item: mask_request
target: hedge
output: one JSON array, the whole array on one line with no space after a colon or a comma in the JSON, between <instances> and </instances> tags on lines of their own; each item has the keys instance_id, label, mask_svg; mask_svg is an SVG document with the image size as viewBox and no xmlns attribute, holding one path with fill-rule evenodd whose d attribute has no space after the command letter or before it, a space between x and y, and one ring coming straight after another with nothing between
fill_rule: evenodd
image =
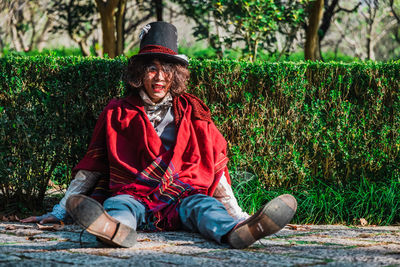
<instances>
[{"instance_id":1,"label":"hedge","mask_svg":"<svg viewBox=\"0 0 400 267\"><path fill-rule=\"evenodd\" d=\"M344 186L356 182L376 182L387 183L400 180L400 62L384 63L323 63L319 62L287 63L252 63L237 61L202 61L192 60L190 64L191 78L189 85L190 91L205 101L212 111L214 121L228 141L230 162L229 167L233 173L250 172L258 178L261 187L268 189L279 188L289 189L299 185L313 186L318 182L333 186ZM42 57L8 57L0 59L0 186L2 203L28 203L32 206L40 204L43 199L49 179L56 183L67 184L71 178L70 170L84 154L98 115L110 99L124 95L123 73L127 62L127 58L108 59L73 57L60 58L46 56Z\"/></svg>"}]
</instances>

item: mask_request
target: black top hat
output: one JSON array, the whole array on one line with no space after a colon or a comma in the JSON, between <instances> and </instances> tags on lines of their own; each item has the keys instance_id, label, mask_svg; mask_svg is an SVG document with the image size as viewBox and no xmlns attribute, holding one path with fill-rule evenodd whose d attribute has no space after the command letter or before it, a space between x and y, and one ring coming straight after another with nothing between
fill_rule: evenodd
<instances>
[{"instance_id":1,"label":"black top hat","mask_svg":"<svg viewBox=\"0 0 400 267\"><path fill-rule=\"evenodd\" d=\"M175 26L169 23L160 21L147 24L142 30L139 37L141 40L140 45L140 49L137 55L133 56L132 59L135 59L141 57L156 57L170 61L188 65L188 58L184 55L179 55L178 52L177 34L177 30Z\"/></svg>"}]
</instances>

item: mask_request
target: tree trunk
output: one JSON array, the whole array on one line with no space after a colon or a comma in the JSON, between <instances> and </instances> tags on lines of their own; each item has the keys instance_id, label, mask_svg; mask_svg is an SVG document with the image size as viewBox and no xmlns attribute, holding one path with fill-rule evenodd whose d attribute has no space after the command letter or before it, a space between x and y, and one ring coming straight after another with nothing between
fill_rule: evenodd
<instances>
[{"instance_id":1,"label":"tree trunk","mask_svg":"<svg viewBox=\"0 0 400 267\"><path fill-rule=\"evenodd\" d=\"M154 0L155 2L156 13L156 17L157 21L163 21L163 5L162 0Z\"/></svg>"},{"instance_id":2,"label":"tree trunk","mask_svg":"<svg viewBox=\"0 0 400 267\"><path fill-rule=\"evenodd\" d=\"M315 61L321 58L319 52L319 42L318 31L320 22L322 17L324 4L324 0L316 0L311 2L309 8L309 14L308 25L306 31L305 54L305 60L311 60Z\"/></svg>"},{"instance_id":3,"label":"tree trunk","mask_svg":"<svg viewBox=\"0 0 400 267\"><path fill-rule=\"evenodd\" d=\"M120 0L118 5L118 9L115 15L116 19L116 32L117 36L116 51L116 56L123 54L124 48L124 17L126 9L126 4L127 0Z\"/></svg>"},{"instance_id":4,"label":"tree trunk","mask_svg":"<svg viewBox=\"0 0 400 267\"><path fill-rule=\"evenodd\" d=\"M22 51L23 51L23 46L20 39L15 25L11 25L12 40L15 50L19 52Z\"/></svg>"},{"instance_id":5,"label":"tree trunk","mask_svg":"<svg viewBox=\"0 0 400 267\"><path fill-rule=\"evenodd\" d=\"M1 40L0 38L0 51L2 51L3 51L4 45L2 38ZM3 34L0 30L0 35L3 36ZM0 52L0 57L2 57L2 53Z\"/></svg>"},{"instance_id":6,"label":"tree trunk","mask_svg":"<svg viewBox=\"0 0 400 267\"><path fill-rule=\"evenodd\" d=\"M35 38L35 43L34 47L36 47L41 52L47 40L49 31L52 29L53 25L52 21L49 19L48 18L44 26L39 33L37 38Z\"/></svg>"},{"instance_id":7,"label":"tree trunk","mask_svg":"<svg viewBox=\"0 0 400 267\"><path fill-rule=\"evenodd\" d=\"M367 59L371 60L375 60L374 45L374 43L372 39L372 25L373 27L372 23L369 27L366 40L367 52Z\"/></svg>"},{"instance_id":8,"label":"tree trunk","mask_svg":"<svg viewBox=\"0 0 400 267\"><path fill-rule=\"evenodd\" d=\"M257 55L258 51L259 40L257 39L254 43L253 45L253 49L252 53L253 51L252 55L253 53L252 57L251 62L255 62L256 59L258 54Z\"/></svg>"},{"instance_id":9,"label":"tree trunk","mask_svg":"<svg viewBox=\"0 0 400 267\"><path fill-rule=\"evenodd\" d=\"M320 33L318 37L319 38L319 42L320 44L322 40L325 36L329 28L332 21L332 19L335 13L335 9L338 4L339 0L332 0L331 4L329 6L328 2L325 2L325 10L323 13L322 20L321 24L319 28Z\"/></svg>"},{"instance_id":10,"label":"tree trunk","mask_svg":"<svg viewBox=\"0 0 400 267\"><path fill-rule=\"evenodd\" d=\"M99 10L101 22L102 31L103 39L103 54L107 54L111 58L117 57L116 27L114 21L115 10L121 0L106 0L105 2L102 0L96 0L96 3Z\"/></svg>"},{"instance_id":11,"label":"tree trunk","mask_svg":"<svg viewBox=\"0 0 400 267\"><path fill-rule=\"evenodd\" d=\"M374 60L375 60L375 56L373 48L374 48L373 34L373 30L375 21L376 13L376 8L370 4L368 8L368 13L369 17L366 19L367 23L366 45L367 53L367 59Z\"/></svg>"},{"instance_id":12,"label":"tree trunk","mask_svg":"<svg viewBox=\"0 0 400 267\"><path fill-rule=\"evenodd\" d=\"M90 56L91 54L90 47L87 45L86 40L83 39L79 41L78 44L80 48L81 52L83 56Z\"/></svg>"}]
</instances>

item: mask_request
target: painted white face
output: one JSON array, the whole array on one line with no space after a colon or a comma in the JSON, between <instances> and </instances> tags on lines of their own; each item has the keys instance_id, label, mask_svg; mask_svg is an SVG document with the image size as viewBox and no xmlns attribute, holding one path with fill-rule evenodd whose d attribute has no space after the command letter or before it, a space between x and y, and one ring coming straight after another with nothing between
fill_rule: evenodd
<instances>
[{"instance_id":1,"label":"painted white face","mask_svg":"<svg viewBox=\"0 0 400 267\"><path fill-rule=\"evenodd\" d=\"M171 67L167 65L161 64L159 60L154 60L147 68L143 79L143 83L147 94L154 103L160 102L166 95L169 91L172 82L172 78Z\"/></svg>"}]
</instances>

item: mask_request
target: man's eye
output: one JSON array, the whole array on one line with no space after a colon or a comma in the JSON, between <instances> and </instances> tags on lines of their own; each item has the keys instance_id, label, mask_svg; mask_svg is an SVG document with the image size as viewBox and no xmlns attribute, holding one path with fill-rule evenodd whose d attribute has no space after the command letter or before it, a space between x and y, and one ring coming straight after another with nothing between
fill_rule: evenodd
<instances>
[{"instance_id":1,"label":"man's eye","mask_svg":"<svg viewBox=\"0 0 400 267\"><path fill-rule=\"evenodd\" d=\"M166 73L171 73L172 71L172 64L167 64L163 66L163 71Z\"/></svg>"},{"instance_id":2,"label":"man's eye","mask_svg":"<svg viewBox=\"0 0 400 267\"><path fill-rule=\"evenodd\" d=\"M157 67L155 66L149 66L147 69L148 72L157 72Z\"/></svg>"}]
</instances>

